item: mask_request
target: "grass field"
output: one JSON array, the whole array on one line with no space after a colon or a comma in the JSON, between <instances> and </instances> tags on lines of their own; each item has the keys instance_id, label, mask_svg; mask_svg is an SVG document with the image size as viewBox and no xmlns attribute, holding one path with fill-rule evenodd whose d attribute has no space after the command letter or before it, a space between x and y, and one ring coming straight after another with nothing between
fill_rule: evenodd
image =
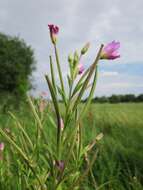
<instances>
[{"instance_id":1,"label":"grass field","mask_svg":"<svg viewBox=\"0 0 143 190\"><path fill-rule=\"evenodd\" d=\"M143 104L140 103L136 104L132 103L130 104L92 104L83 121L82 122L85 145L91 138L91 140L100 132L103 132L104 136L99 145L99 152L93 169L93 173L86 178L85 183L81 189L82 190L100 190L143 190ZM18 171L19 163L15 160L17 160L17 155L12 155L13 157L11 161L8 155L11 154L8 143L6 145L4 155L4 160L0 162L0 190L23 190L22 185L23 181L19 176L23 175ZM31 135L31 139L32 138L34 122L30 113L28 109L24 109L20 112L15 110L15 113L20 119ZM15 130L14 123L10 117L4 114L0 114L0 127L5 128L9 128L11 131ZM48 120L47 123L45 122L46 129L49 134L49 138L52 138L52 133L49 132L48 127ZM2 136L0 141L4 141L3 140Z\"/></svg>"}]
</instances>

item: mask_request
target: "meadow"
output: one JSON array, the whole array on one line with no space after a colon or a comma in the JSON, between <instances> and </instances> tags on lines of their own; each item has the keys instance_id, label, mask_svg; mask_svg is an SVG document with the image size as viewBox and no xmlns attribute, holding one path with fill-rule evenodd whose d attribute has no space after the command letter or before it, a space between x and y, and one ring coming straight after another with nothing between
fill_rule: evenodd
<instances>
[{"instance_id":1,"label":"meadow","mask_svg":"<svg viewBox=\"0 0 143 190\"><path fill-rule=\"evenodd\" d=\"M104 136L97 145L97 146L93 152L98 148L97 158L96 159L92 170L86 178L84 182L81 186L81 190L128 190L143 190L143 117L143 103L125 103L123 104L91 104L89 109L82 122L83 135L84 143L85 145L90 139L94 139L96 135L102 132ZM0 190L16 190L33 189L29 185L34 180L30 172L29 173L19 161L19 154L13 154L10 144L6 142L4 138L1 135L0 140L5 142L5 147L3 156L3 160L0 160ZM34 137L34 129L35 122L32 115L26 105L19 110L14 110L12 111L19 119L26 130L27 130L32 140ZM17 136L13 136L13 139L18 137L19 133L14 120L8 114L0 113L0 127L4 129L9 129L12 136L13 130ZM53 134L52 129L49 130L50 126L51 126L48 119L44 121L44 128L47 134L49 142L52 142ZM49 114L53 108L52 109L52 104L46 108L45 114ZM45 166L41 161L41 168ZM39 145L42 152L42 145ZM59 106L62 107L62 104ZM81 169L84 170L84 167Z\"/></svg>"}]
</instances>

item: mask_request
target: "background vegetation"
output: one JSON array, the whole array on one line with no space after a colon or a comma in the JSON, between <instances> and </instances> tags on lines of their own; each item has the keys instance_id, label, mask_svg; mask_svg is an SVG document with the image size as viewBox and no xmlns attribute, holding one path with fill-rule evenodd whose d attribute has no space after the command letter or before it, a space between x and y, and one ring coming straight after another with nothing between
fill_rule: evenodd
<instances>
[{"instance_id":1,"label":"background vegetation","mask_svg":"<svg viewBox=\"0 0 143 190\"><path fill-rule=\"evenodd\" d=\"M11 37L0 33L0 42L1 46L0 51L0 102L1 100L0 110L4 110L9 109L10 104L15 102L16 106L20 105L20 111L16 109L14 109L6 114L0 111L0 129L2 136L0 136L0 142L4 142L5 149L0 151L0 190L30 190L34 189L39 190L52 190L54 182L61 181L62 166L67 158L70 150L70 156L67 163L69 170L65 171L64 180L64 187L68 187L69 183L71 189L74 182L78 182L80 173L85 173L87 166L90 166L89 160L94 154L95 162L93 167L89 168L89 173L79 188L73 189L88 190L143 190L143 153L142 148L143 140L143 122L142 118L143 112L143 103L130 103L133 102L143 102L143 94L136 96L131 94L125 95L113 95L110 97L97 97L93 99L89 110L79 125L79 130L75 139L75 146L70 149L68 145L72 145L71 131L73 130L74 123L70 123L68 131L69 138L62 144L66 147L60 156L63 160L56 160L56 135L55 114L53 104L58 109L57 105L60 105L60 118L59 126L62 131L61 119L64 117L64 104L67 104L64 94L63 82L62 89L58 88L59 92L63 98L63 102L60 104L53 94L58 92L52 77L53 88L49 84L50 89L54 98L55 102L42 100L42 112L40 109L40 99L31 99L36 103L37 107L30 103L32 109L35 115L35 119L26 102L19 104L20 101L25 97L26 93L31 87L30 76L34 68L35 61L31 47L26 45L24 41L16 37ZM91 151L91 155L79 146L87 147L88 143L97 137L99 133L105 135L100 142L96 140L94 149ZM81 96L77 98L77 103L82 109L87 105L79 103L83 93L81 88ZM55 47L57 65L59 62L57 52ZM58 184L59 186L58 190L67 190ZM80 161L80 151L84 152ZM51 73L53 73L52 62L51 58ZM82 138L82 143L77 141ZM50 81L47 76L48 85ZM65 179L69 177L71 181ZM48 157L46 152L50 153ZM43 138L46 142L44 145ZM76 63L80 63L77 59ZM69 84L73 82L69 80ZM71 100L71 94L69 100ZM81 138L79 137L81 133Z\"/></svg>"},{"instance_id":2,"label":"background vegetation","mask_svg":"<svg viewBox=\"0 0 143 190\"><path fill-rule=\"evenodd\" d=\"M86 182L81 188L81 190L96 190L94 189L109 190L113 189L116 190L142 190L143 188L143 143L143 122L142 118L143 112L143 104L141 103L137 104L133 103L124 104L92 104L87 114L82 123L84 132L83 130L85 144L91 139L95 138L98 133L101 132L105 135L98 146L99 150L98 155L94 165L93 172L93 176L90 173L87 179L86 177ZM7 143L6 145L4 155L4 159L1 163L0 189L3 190L13 190L11 189L20 190L27 189L28 187L27 183L30 177L26 172L24 168L22 172L19 173L21 166L17 158L19 154L13 155L13 153L9 154L12 149ZM32 138L34 137L34 128L33 128L35 124L32 116L29 112L29 107L25 106L21 112L14 111L15 114L21 119L23 124ZM4 114L0 114L0 127L5 128L9 128L12 134L17 131L17 137L15 136L12 138L18 138L19 131L16 126L14 121L11 118ZM52 140L53 137L50 122L47 118L44 123L44 129L46 130L47 138ZM46 107L45 114L48 114L53 109L51 103ZM33 182L31 175L31 183Z\"/></svg>"},{"instance_id":3,"label":"background vegetation","mask_svg":"<svg viewBox=\"0 0 143 190\"><path fill-rule=\"evenodd\" d=\"M1 33L0 34L0 98L4 105L4 110L8 105L12 104L16 104L16 108L19 105L20 101L23 97L25 97L26 92L32 87L30 77L35 67L35 64L34 53L32 49L29 45L26 44L24 40L19 38L20 37L14 37Z\"/></svg>"},{"instance_id":4,"label":"background vegetation","mask_svg":"<svg viewBox=\"0 0 143 190\"><path fill-rule=\"evenodd\" d=\"M106 96L99 97L95 97L92 101L94 104L94 102L97 103L120 103L135 102L143 102L143 94L137 95L137 96L133 94L117 95L114 94L108 97ZM82 102L86 102L86 98L85 100Z\"/></svg>"}]
</instances>

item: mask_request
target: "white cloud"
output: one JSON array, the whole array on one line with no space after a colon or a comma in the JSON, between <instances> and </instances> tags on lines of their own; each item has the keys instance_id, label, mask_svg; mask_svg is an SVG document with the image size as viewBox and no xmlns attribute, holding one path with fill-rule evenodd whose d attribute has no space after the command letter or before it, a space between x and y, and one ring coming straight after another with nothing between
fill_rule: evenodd
<instances>
[{"instance_id":1,"label":"white cloud","mask_svg":"<svg viewBox=\"0 0 143 190\"><path fill-rule=\"evenodd\" d=\"M87 66L93 61L91 60L95 58L96 52L100 43L105 43L114 39L121 42L121 59L116 60L116 63L138 62L136 61L143 62L143 58L142 54L143 48L143 27L142 23L143 13L142 9L143 5L143 0L138 0L134 1L130 0L123 1L119 0L98 1L68 0L63 0L59 1L55 0L43 0L39 1L31 0L27 1L17 0L5 0L0 2L0 25L1 31L13 35L19 35L26 40L27 43L31 44L35 51L37 62L37 72L34 74L36 83L40 90L45 87L44 79L40 79L44 73L49 72L49 54L53 54L50 49L51 48L47 25L49 23L54 23L60 25L60 30L58 42L61 54L60 58L62 65L62 71L66 74L67 66L67 54L75 49L80 47L87 41L91 41L92 45L90 49L88 57L83 59L84 64ZM128 80L125 76L123 80L117 71L112 72L104 70L99 76L113 81L118 78L118 82L133 83L132 76ZM102 79L104 80L103 88L110 81ZM110 88L111 92L117 92L120 90ZM131 87L132 88L133 92L135 87ZM143 78L139 79L143 82ZM136 79L136 83L138 83L138 79ZM139 91L142 91L141 87ZM128 87L126 87L128 91Z\"/></svg>"},{"instance_id":2,"label":"white cloud","mask_svg":"<svg viewBox=\"0 0 143 190\"><path fill-rule=\"evenodd\" d=\"M106 71L101 71L99 75L102 77L111 77L119 75L119 73L118 72Z\"/></svg>"},{"instance_id":3,"label":"white cloud","mask_svg":"<svg viewBox=\"0 0 143 190\"><path fill-rule=\"evenodd\" d=\"M106 88L111 88L109 89L114 88L133 88L136 87L134 88L138 87L141 88L139 87L143 87L143 84L139 84L127 82L115 82L114 84L114 82L110 84L106 84ZM104 87L105 89L105 86L101 87L103 88Z\"/></svg>"}]
</instances>

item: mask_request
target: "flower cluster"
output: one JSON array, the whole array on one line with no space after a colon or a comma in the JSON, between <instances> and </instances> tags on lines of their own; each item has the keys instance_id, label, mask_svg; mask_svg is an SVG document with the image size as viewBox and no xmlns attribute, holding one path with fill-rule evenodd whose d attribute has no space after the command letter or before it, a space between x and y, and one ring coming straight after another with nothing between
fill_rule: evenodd
<instances>
[{"instance_id":1,"label":"flower cluster","mask_svg":"<svg viewBox=\"0 0 143 190\"><path fill-rule=\"evenodd\" d=\"M100 133L91 140L87 139L86 144L84 138L86 130L82 130L84 126L82 121L88 108L93 98L96 87L98 68L98 63L103 59L113 60L120 57L118 50L120 47L120 43L115 41L110 42L106 45L101 44L97 54L92 64L86 69L83 60L85 55L89 49L90 43L86 43L80 51L76 51L68 56L69 72L67 76L68 86L65 87L64 78L57 46L57 38L59 31L59 27L53 24L48 24L49 32L54 51L54 58L50 54L50 74L44 75L48 85L49 92L48 96L52 99L48 101L46 100L47 92L42 92L39 99L35 101L35 99L28 96L28 100L34 119L30 123L32 127L32 134L29 128L29 124L25 127L24 123L19 121L15 115L10 112L10 114L16 124L17 128L13 133L7 128L4 130L0 127L0 133L10 145L11 149L12 155L18 155L16 162L21 167L18 167L18 181L22 181L24 176L19 174L25 173L25 186L21 186L23 190L29 187L32 189L59 189L57 190L66 189L81 189L81 183L90 172L92 177L92 167L97 157L98 147L96 145L102 138L104 134ZM5 143L1 142L0 145L0 159L3 163L3 157L8 151L4 152ZM89 94L85 103L81 105L81 102L85 94ZM14 159L8 159L7 155L5 161L9 160L11 161ZM27 186L27 181L31 182L29 186ZM20 133L15 133L18 129ZM31 139L31 134L34 135ZM82 186L85 184L83 181Z\"/></svg>"},{"instance_id":2,"label":"flower cluster","mask_svg":"<svg viewBox=\"0 0 143 190\"><path fill-rule=\"evenodd\" d=\"M119 55L118 50L120 47L120 42L112 41L113 42L109 43L103 47L103 49L101 53L100 59L107 59L112 60L120 57L120 53ZM77 53L76 51L74 58L75 56L76 60L75 62L69 55L69 58L70 68L75 68L72 70L76 69L76 70L79 75L83 73L85 69L83 63L79 62L81 61L78 57ZM59 32L59 27L55 25L51 24L48 25L50 32L51 40L53 44L57 44L56 43L57 36ZM81 56L85 54L88 50L90 46L90 45L89 41L82 49L81 52L81 54L80 59L81 57Z\"/></svg>"},{"instance_id":3,"label":"flower cluster","mask_svg":"<svg viewBox=\"0 0 143 190\"><path fill-rule=\"evenodd\" d=\"M50 36L53 44L56 44L56 37L59 31L59 27L55 25L51 24L48 25L50 32Z\"/></svg>"}]
</instances>

